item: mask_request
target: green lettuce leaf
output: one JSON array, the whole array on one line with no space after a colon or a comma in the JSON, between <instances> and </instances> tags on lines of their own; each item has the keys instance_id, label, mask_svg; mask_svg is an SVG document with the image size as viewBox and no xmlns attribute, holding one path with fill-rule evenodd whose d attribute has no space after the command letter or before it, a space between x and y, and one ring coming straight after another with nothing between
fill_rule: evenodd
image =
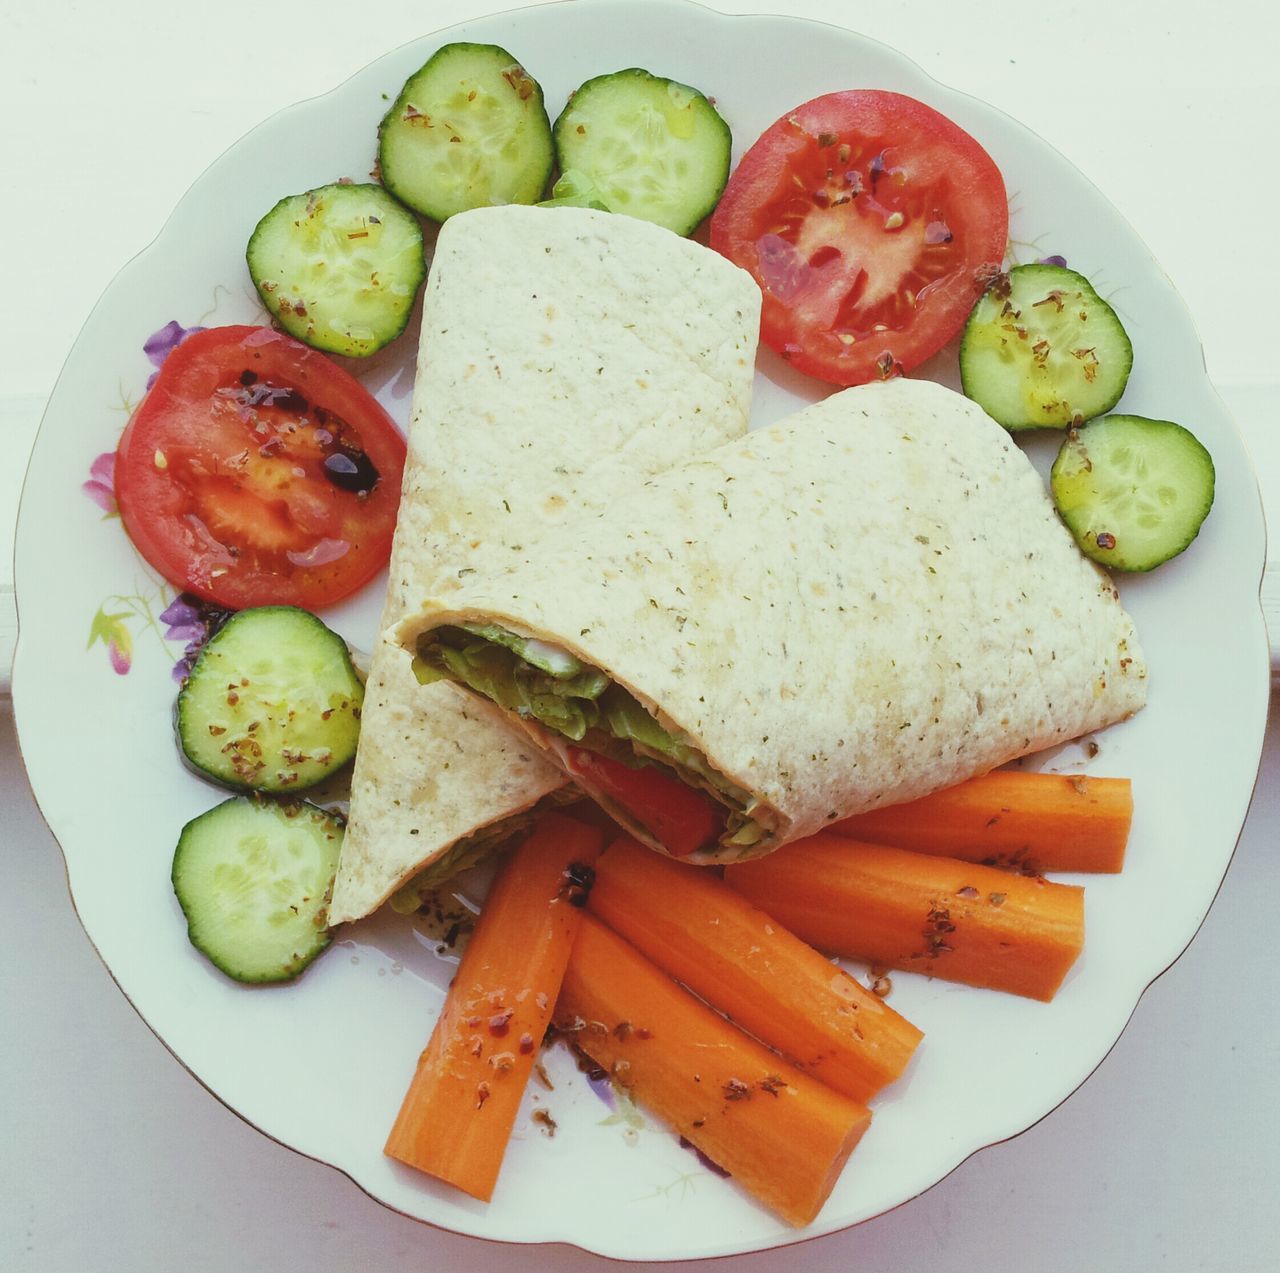
<instances>
[{"instance_id":1,"label":"green lettuce leaf","mask_svg":"<svg viewBox=\"0 0 1280 1273\"><path fill-rule=\"evenodd\" d=\"M629 692L613 684L602 696L600 702L604 725L615 739L636 741L655 751L674 757L677 744L674 738Z\"/></svg>"},{"instance_id":2,"label":"green lettuce leaf","mask_svg":"<svg viewBox=\"0 0 1280 1273\"><path fill-rule=\"evenodd\" d=\"M506 630L497 625L461 624L462 630L512 651L526 662L546 672L557 679L569 680L581 675L585 665L573 655L557 647L536 639L523 637Z\"/></svg>"},{"instance_id":3,"label":"green lettuce leaf","mask_svg":"<svg viewBox=\"0 0 1280 1273\"><path fill-rule=\"evenodd\" d=\"M579 170L568 169L559 177L552 189L550 198L541 202L538 206L547 207L558 207L562 206L581 207L608 212L610 210L601 198L599 192L589 177Z\"/></svg>"},{"instance_id":4,"label":"green lettuce leaf","mask_svg":"<svg viewBox=\"0 0 1280 1273\"><path fill-rule=\"evenodd\" d=\"M533 717L548 728L579 742L600 717L595 701L609 685L607 675L565 654L564 661L535 649L539 663L527 662L520 651L528 648L530 642L496 627L476 625L465 627L443 627L425 635L414 663L419 680L441 674L461 683L507 710ZM553 663L556 671L547 671L543 663ZM491 640L490 631L504 638Z\"/></svg>"}]
</instances>

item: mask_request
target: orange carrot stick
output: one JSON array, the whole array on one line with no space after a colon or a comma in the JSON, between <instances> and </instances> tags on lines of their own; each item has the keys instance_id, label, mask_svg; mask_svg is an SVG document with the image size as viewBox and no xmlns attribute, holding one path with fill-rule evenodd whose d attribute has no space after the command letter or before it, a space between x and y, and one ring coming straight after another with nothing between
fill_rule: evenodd
<instances>
[{"instance_id":1,"label":"orange carrot stick","mask_svg":"<svg viewBox=\"0 0 1280 1273\"><path fill-rule=\"evenodd\" d=\"M583 909L582 869L592 867L603 843L600 831L555 813L541 814L531 835L519 845L496 878L483 907L430 1040L423 1054L383 1152L444 1181L485 1202L491 1197L522 1096L550 1017Z\"/></svg>"},{"instance_id":2,"label":"orange carrot stick","mask_svg":"<svg viewBox=\"0 0 1280 1273\"><path fill-rule=\"evenodd\" d=\"M826 952L978 986L1002 990L1046 1001L1052 998L1082 948L1084 937L1083 892L1081 888L965 862L860 842L827 831L791 844L766 857L726 868L728 883L806 941Z\"/></svg>"},{"instance_id":3,"label":"orange carrot stick","mask_svg":"<svg viewBox=\"0 0 1280 1273\"><path fill-rule=\"evenodd\" d=\"M868 1109L794 1069L681 988L619 936L588 914L583 918L563 982L555 1016L556 1025L639 1103L664 1120L758 1199L795 1226L807 1224L818 1213L871 1117Z\"/></svg>"},{"instance_id":4,"label":"orange carrot stick","mask_svg":"<svg viewBox=\"0 0 1280 1273\"><path fill-rule=\"evenodd\" d=\"M864 1102L902 1073L923 1033L837 966L729 887L712 871L675 862L623 837L608 847L598 862L588 908L660 968L805 1071L856 1101Z\"/></svg>"},{"instance_id":5,"label":"orange carrot stick","mask_svg":"<svg viewBox=\"0 0 1280 1273\"><path fill-rule=\"evenodd\" d=\"M1122 868L1134 808L1130 779L999 770L901 805L875 810L848 819L830 828L856 839L998 866L1017 866L1033 871L1119 872Z\"/></svg>"}]
</instances>

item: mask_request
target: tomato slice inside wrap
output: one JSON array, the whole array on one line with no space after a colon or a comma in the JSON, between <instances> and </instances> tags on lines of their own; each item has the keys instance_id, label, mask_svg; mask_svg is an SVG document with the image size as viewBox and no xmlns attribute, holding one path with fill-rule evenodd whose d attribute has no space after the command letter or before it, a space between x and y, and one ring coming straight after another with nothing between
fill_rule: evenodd
<instances>
[{"instance_id":1,"label":"tomato slice inside wrap","mask_svg":"<svg viewBox=\"0 0 1280 1273\"><path fill-rule=\"evenodd\" d=\"M655 766L632 767L584 748L565 748L567 768L590 792L595 791L613 801L661 842L673 857L686 857L713 844L724 827L725 813L722 807L706 793L687 785L671 774Z\"/></svg>"}]
</instances>

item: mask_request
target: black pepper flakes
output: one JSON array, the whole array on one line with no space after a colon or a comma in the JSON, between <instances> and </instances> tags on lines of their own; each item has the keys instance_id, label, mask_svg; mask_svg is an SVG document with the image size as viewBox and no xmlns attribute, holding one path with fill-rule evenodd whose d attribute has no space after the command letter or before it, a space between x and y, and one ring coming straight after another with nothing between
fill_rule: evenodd
<instances>
[{"instance_id":1,"label":"black pepper flakes","mask_svg":"<svg viewBox=\"0 0 1280 1273\"><path fill-rule=\"evenodd\" d=\"M947 936L955 931L956 925L951 921L949 908L935 901L929 909L922 935L925 942L927 955L934 956L954 950L946 941Z\"/></svg>"},{"instance_id":2,"label":"black pepper flakes","mask_svg":"<svg viewBox=\"0 0 1280 1273\"><path fill-rule=\"evenodd\" d=\"M564 873L564 882L561 887L560 896L577 908L585 907L595 879L595 870L590 866L577 862L569 864Z\"/></svg>"},{"instance_id":3,"label":"black pepper flakes","mask_svg":"<svg viewBox=\"0 0 1280 1273\"><path fill-rule=\"evenodd\" d=\"M903 370L901 365L890 350L885 350L877 358L875 362L876 373L879 379L888 380L901 375Z\"/></svg>"},{"instance_id":4,"label":"black pepper flakes","mask_svg":"<svg viewBox=\"0 0 1280 1273\"><path fill-rule=\"evenodd\" d=\"M605 1081L609 1076L606 1070L587 1054L580 1049L575 1048L577 1069L586 1075L589 1080L597 1082Z\"/></svg>"}]
</instances>

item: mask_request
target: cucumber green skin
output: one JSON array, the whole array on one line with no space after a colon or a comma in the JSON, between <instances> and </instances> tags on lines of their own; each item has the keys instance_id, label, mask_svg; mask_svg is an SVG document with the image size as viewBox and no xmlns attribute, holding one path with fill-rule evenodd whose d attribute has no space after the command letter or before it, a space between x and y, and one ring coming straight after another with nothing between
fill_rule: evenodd
<instances>
[{"instance_id":1,"label":"cucumber green skin","mask_svg":"<svg viewBox=\"0 0 1280 1273\"><path fill-rule=\"evenodd\" d=\"M972 309L962 335L959 357L962 391L1009 431L1039 428L1069 428L1111 410L1123 395L1132 365L1132 345L1117 315L1083 275L1061 266L1034 264L1015 267L1008 272L1009 301L1019 312L1015 322L1029 334L1021 339L1001 326L1005 294L996 288L988 290ZM1068 298L1061 313L1053 304L1035 304L1055 289ZM1041 338L1050 342L1043 365L1037 364L1031 350ZM1096 350L1097 364L1072 356L1072 350ZM1082 310L1089 315L1083 322L1075 318Z\"/></svg>"},{"instance_id":2,"label":"cucumber green skin","mask_svg":"<svg viewBox=\"0 0 1280 1273\"><path fill-rule=\"evenodd\" d=\"M580 170L592 183L609 210L654 222L681 235L688 235L714 210L729 177L732 143L730 127L698 89L656 76L641 68L631 68L589 79L574 93L552 129L560 171ZM679 137L669 131L660 150L647 154L618 150L608 131L625 127L625 111L670 107L675 100L677 110L688 111L689 136ZM646 183L661 186L660 196L645 188ZM682 172L669 172L671 164L683 165Z\"/></svg>"},{"instance_id":3,"label":"cucumber green skin","mask_svg":"<svg viewBox=\"0 0 1280 1273\"><path fill-rule=\"evenodd\" d=\"M495 45L460 42L441 47L406 83L379 125L379 172L383 185L404 204L438 223L457 213L484 206L537 203L547 187L554 161L550 124L540 87L509 52ZM503 116L502 147L515 155L484 156L483 142L469 141L462 129L467 127L468 92L486 92L485 107L496 105ZM473 164L469 175L455 171L459 159ZM410 104L418 114L418 123L405 117ZM457 144L448 140L450 134L463 137ZM514 70L520 74L509 80L504 73ZM483 122L471 107L477 127ZM430 128L421 120L432 119Z\"/></svg>"},{"instance_id":4,"label":"cucumber green skin","mask_svg":"<svg viewBox=\"0 0 1280 1273\"><path fill-rule=\"evenodd\" d=\"M198 774L232 790L277 793L303 790L318 784L352 759L357 746L363 690L345 642L308 611L288 606L269 606L245 610L233 615L202 649L178 695L175 710L176 735L185 760ZM288 663L294 664L282 686L279 671ZM256 720L258 728L250 732L248 725Z\"/></svg>"},{"instance_id":5,"label":"cucumber green skin","mask_svg":"<svg viewBox=\"0 0 1280 1273\"><path fill-rule=\"evenodd\" d=\"M258 223L246 247L246 263L261 301L286 332L316 349L350 357L365 357L384 347L404 331L426 272L422 230L416 218L379 185L337 183L283 198ZM371 216L378 219L376 227L360 223Z\"/></svg>"},{"instance_id":6,"label":"cucumber green skin","mask_svg":"<svg viewBox=\"0 0 1280 1273\"><path fill-rule=\"evenodd\" d=\"M1169 421L1119 414L1098 419L1068 434L1051 469L1050 487L1060 515L1085 555L1114 571L1144 573L1183 552L1195 539L1214 502L1215 470L1210 454L1188 429Z\"/></svg>"},{"instance_id":7,"label":"cucumber green skin","mask_svg":"<svg viewBox=\"0 0 1280 1273\"><path fill-rule=\"evenodd\" d=\"M293 980L332 942L326 915L344 832L341 819L307 803L264 800L243 796L230 799L185 824L175 850L170 880L188 925L189 941L218 968L236 981L254 985Z\"/></svg>"}]
</instances>

